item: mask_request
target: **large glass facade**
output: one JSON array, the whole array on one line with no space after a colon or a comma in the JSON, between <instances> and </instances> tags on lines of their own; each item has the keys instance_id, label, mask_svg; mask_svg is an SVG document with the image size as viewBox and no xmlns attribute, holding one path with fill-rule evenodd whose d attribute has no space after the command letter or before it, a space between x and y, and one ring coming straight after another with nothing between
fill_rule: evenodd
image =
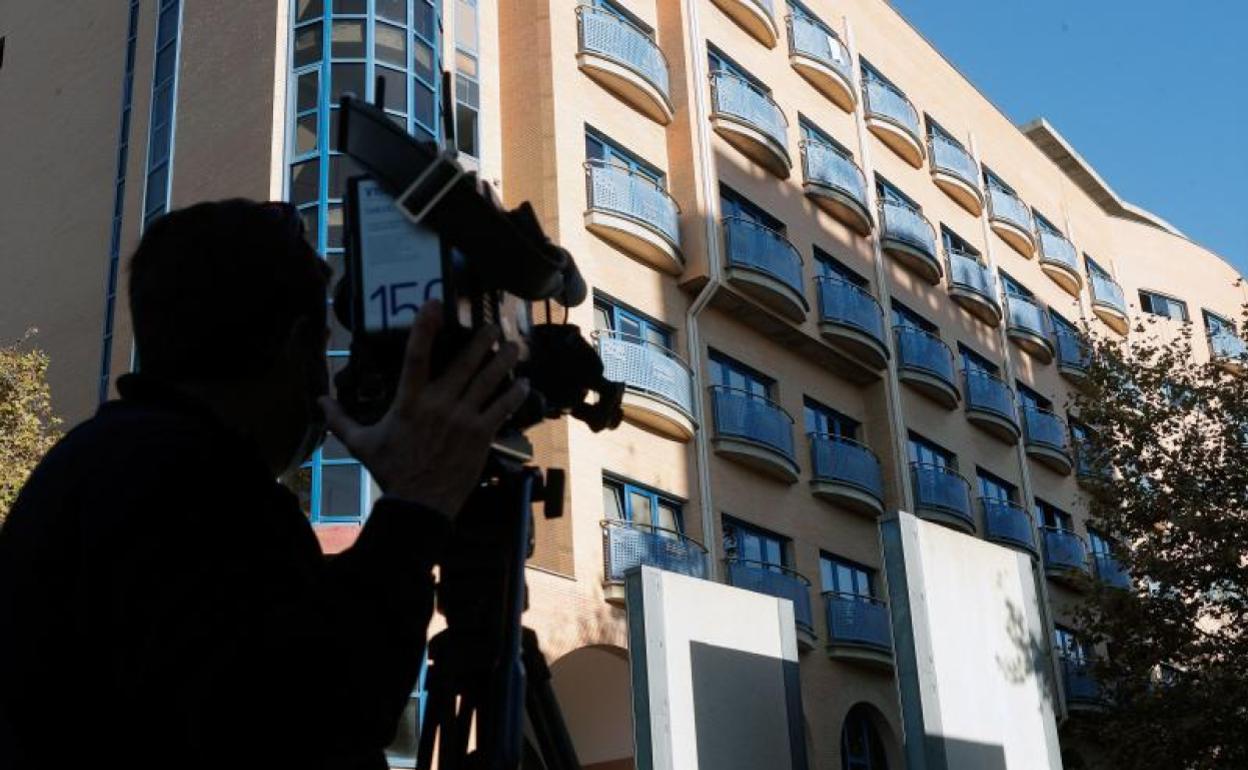
<instances>
[{"instance_id":1,"label":"large glass facade","mask_svg":"<svg viewBox=\"0 0 1248 770\"><path fill-rule=\"evenodd\" d=\"M439 138L440 28L437 5L429 0L295 0L291 35L290 76L288 88L287 199L300 209L311 243L333 268L335 283L343 272L343 199L347 180L358 171L351 161L336 151L339 99L347 92L373 102L378 79L384 81L385 109L392 119L414 136L430 140ZM303 469L296 483L306 511L313 522L359 522L367 512L370 488L364 470L337 440L330 438ZM331 315L329 352L332 374L347 363L349 336Z\"/></svg>"}]
</instances>

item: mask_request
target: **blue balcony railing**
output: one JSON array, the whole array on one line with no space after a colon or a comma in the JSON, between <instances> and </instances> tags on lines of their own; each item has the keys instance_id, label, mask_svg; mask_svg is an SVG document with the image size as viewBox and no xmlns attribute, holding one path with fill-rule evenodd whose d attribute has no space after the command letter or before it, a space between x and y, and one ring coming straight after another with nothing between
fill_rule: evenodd
<instances>
[{"instance_id":1,"label":"blue balcony railing","mask_svg":"<svg viewBox=\"0 0 1248 770\"><path fill-rule=\"evenodd\" d=\"M775 142L787 155L787 118L771 96L752 83L738 76L724 71L711 74L713 110L715 114L729 117L753 127Z\"/></svg>"},{"instance_id":2,"label":"blue balcony railing","mask_svg":"<svg viewBox=\"0 0 1248 770\"><path fill-rule=\"evenodd\" d=\"M1056 414L1050 410L1029 405L1022 408L1024 435L1026 446L1036 446L1053 450L1069 455L1068 432L1065 422Z\"/></svg>"},{"instance_id":3,"label":"blue balcony railing","mask_svg":"<svg viewBox=\"0 0 1248 770\"><path fill-rule=\"evenodd\" d=\"M883 504L883 484L880 461L872 450L860 442L845 437L823 433L809 433L812 470L812 480L817 481L829 481L853 487L872 496Z\"/></svg>"},{"instance_id":4,"label":"blue balcony railing","mask_svg":"<svg viewBox=\"0 0 1248 770\"><path fill-rule=\"evenodd\" d=\"M887 603L876 598L848 593L828 592L823 594L828 627L828 640L830 644L859 646L891 652L891 625Z\"/></svg>"},{"instance_id":5,"label":"blue balcony railing","mask_svg":"<svg viewBox=\"0 0 1248 770\"><path fill-rule=\"evenodd\" d=\"M974 189L979 191L980 167L962 145L938 134L929 134L928 141L931 154L931 164L934 170L942 171L956 177Z\"/></svg>"},{"instance_id":6,"label":"blue balcony railing","mask_svg":"<svg viewBox=\"0 0 1248 770\"><path fill-rule=\"evenodd\" d=\"M1078 705L1093 705L1102 704L1105 700L1103 691L1092 671L1092 666L1090 662L1076 660L1063 656L1061 660L1065 693L1067 702Z\"/></svg>"},{"instance_id":7,"label":"blue balcony railing","mask_svg":"<svg viewBox=\"0 0 1248 770\"><path fill-rule=\"evenodd\" d=\"M884 318L882 308L878 302L867 290L839 277L823 276L816 279L820 320L852 328L874 339L883 347L885 341L884 334Z\"/></svg>"},{"instance_id":8,"label":"blue balcony railing","mask_svg":"<svg viewBox=\"0 0 1248 770\"><path fill-rule=\"evenodd\" d=\"M1078 275L1078 262L1077 251L1071 242L1060 234L1041 228L1039 232L1040 252L1040 260L1044 262L1059 265Z\"/></svg>"},{"instance_id":9,"label":"blue balcony railing","mask_svg":"<svg viewBox=\"0 0 1248 770\"><path fill-rule=\"evenodd\" d=\"M727 259L729 265L763 273L783 283L799 295L803 295L802 258L795 248L783 234L751 220L738 217L727 217L723 221Z\"/></svg>"},{"instance_id":10,"label":"blue balcony railing","mask_svg":"<svg viewBox=\"0 0 1248 770\"><path fill-rule=\"evenodd\" d=\"M577 7L578 24L581 50L599 55L631 70L642 77L666 99L670 98L668 64L662 52L649 34L614 13L587 5Z\"/></svg>"},{"instance_id":11,"label":"blue balcony railing","mask_svg":"<svg viewBox=\"0 0 1248 770\"><path fill-rule=\"evenodd\" d=\"M881 119L893 124L908 133L916 143L921 143L921 131L919 117L917 111L908 99L899 91L884 81L868 76L863 79L863 91L865 99L865 110L868 117Z\"/></svg>"},{"instance_id":12,"label":"blue balcony railing","mask_svg":"<svg viewBox=\"0 0 1248 770\"><path fill-rule=\"evenodd\" d=\"M1097 462L1095 454L1087 440L1075 440L1072 445L1076 475L1081 481L1100 482L1108 480L1111 474L1109 469Z\"/></svg>"},{"instance_id":13,"label":"blue balcony railing","mask_svg":"<svg viewBox=\"0 0 1248 770\"><path fill-rule=\"evenodd\" d=\"M954 249L947 249L949 268L949 281L950 287L973 293L1000 311L1000 307L997 299L996 284L990 268L973 255Z\"/></svg>"},{"instance_id":14,"label":"blue balcony railing","mask_svg":"<svg viewBox=\"0 0 1248 770\"><path fill-rule=\"evenodd\" d=\"M947 345L933 333L911 326L895 326L894 330L897 344L899 366L905 369L913 369L937 378L948 384L951 388L955 388L953 354Z\"/></svg>"},{"instance_id":15,"label":"blue balcony railing","mask_svg":"<svg viewBox=\"0 0 1248 770\"><path fill-rule=\"evenodd\" d=\"M882 233L885 238L902 242L918 250L935 261L937 253L935 232L931 224L919 209L903 201L880 199L880 210Z\"/></svg>"},{"instance_id":16,"label":"blue balcony railing","mask_svg":"<svg viewBox=\"0 0 1248 770\"><path fill-rule=\"evenodd\" d=\"M1091 364L1091 350L1080 334L1059 328L1054 335L1058 363L1061 368L1074 372L1086 374Z\"/></svg>"},{"instance_id":17,"label":"blue balcony railing","mask_svg":"<svg viewBox=\"0 0 1248 770\"><path fill-rule=\"evenodd\" d=\"M973 529L975 525L972 508L969 484L965 478L954 469L929 463L911 463L911 473L916 505L920 510L927 509L950 515L962 520Z\"/></svg>"},{"instance_id":18,"label":"blue balcony railing","mask_svg":"<svg viewBox=\"0 0 1248 770\"><path fill-rule=\"evenodd\" d=\"M1125 298L1121 288L1110 276L1094 271L1090 271L1089 280L1093 304L1109 308L1124 316L1127 312Z\"/></svg>"},{"instance_id":19,"label":"blue balcony railing","mask_svg":"<svg viewBox=\"0 0 1248 770\"><path fill-rule=\"evenodd\" d=\"M1070 531L1055 527L1045 526L1040 528L1042 538L1045 564L1046 568L1067 572L1087 573L1088 567L1087 550L1082 538Z\"/></svg>"},{"instance_id":20,"label":"blue balcony railing","mask_svg":"<svg viewBox=\"0 0 1248 770\"><path fill-rule=\"evenodd\" d=\"M716 436L746 440L768 447L784 456L796 466L793 435L793 418L777 404L762 396L744 390L713 385L711 389L713 416Z\"/></svg>"},{"instance_id":21,"label":"blue balcony railing","mask_svg":"<svg viewBox=\"0 0 1248 770\"><path fill-rule=\"evenodd\" d=\"M990 218L1006 222L1022 230L1030 236L1034 231L1034 222L1031 211L1023 201L1011 192L993 184L988 184Z\"/></svg>"},{"instance_id":22,"label":"blue balcony railing","mask_svg":"<svg viewBox=\"0 0 1248 770\"><path fill-rule=\"evenodd\" d=\"M864 210L868 209L867 189L864 176L859 168L852 160L830 145L814 140L803 140L801 144L804 178L805 182L834 189L851 198L862 206Z\"/></svg>"},{"instance_id":23,"label":"blue balcony railing","mask_svg":"<svg viewBox=\"0 0 1248 770\"><path fill-rule=\"evenodd\" d=\"M847 49L837 36L828 33L826 29L808 19L795 15L787 17L789 32L790 52L812 58L838 73L848 81L852 81L852 60Z\"/></svg>"},{"instance_id":24,"label":"blue balcony railing","mask_svg":"<svg viewBox=\"0 0 1248 770\"><path fill-rule=\"evenodd\" d=\"M1035 529L1032 517L1026 508L1013 501L982 497L980 499L987 539L1035 552L1036 548L1035 537Z\"/></svg>"},{"instance_id":25,"label":"blue balcony railing","mask_svg":"<svg viewBox=\"0 0 1248 770\"><path fill-rule=\"evenodd\" d=\"M733 586L779 598L789 599L793 603L795 622L799 628L813 635L813 616L809 580L795 571L782 566L753 560L729 559L725 562L727 582Z\"/></svg>"},{"instance_id":26,"label":"blue balcony railing","mask_svg":"<svg viewBox=\"0 0 1248 770\"><path fill-rule=\"evenodd\" d=\"M630 169L599 160L593 160L586 163L587 186L587 200L590 209L608 212L626 218L659 234L673 246L679 247L679 207L673 198L655 181Z\"/></svg>"},{"instance_id":27,"label":"blue balcony railing","mask_svg":"<svg viewBox=\"0 0 1248 770\"><path fill-rule=\"evenodd\" d=\"M698 578L705 578L707 574L706 550L702 545L678 532L643 523L612 519L601 522L603 533L604 573L607 582L622 582L628 570L644 565Z\"/></svg>"},{"instance_id":28,"label":"blue balcony railing","mask_svg":"<svg viewBox=\"0 0 1248 770\"><path fill-rule=\"evenodd\" d=\"M624 383L628 389L660 399L675 407L688 416L693 416L692 375L690 367L673 351L637 336L614 331L598 331L595 336L606 379Z\"/></svg>"},{"instance_id":29,"label":"blue balcony railing","mask_svg":"<svg viewBox=\"0 0 1248 770\"><path fill-rule=\"evenodd\" d=\"M1000 376L981 370L967 368L964 372L966 407L968 411L977 411L990 413L1008 421L1016 427L1018 423L1017 410L1014 393L1007 383Z\"/></svg>"},{"instance_id":30,"label":"blue balcony railing","mask_svg":"<svg viewBox=\"0 0 1248 770\"><path fill-rule=\"evenodd\" d=\"M1021 333L1034 338L1038 338L1051 345L1051 338L1050 325L1046 311L1032 298L1014 294L1008 294L1006 298L1008 309L1008 330L1015 333Z\"/></svg>"},{"instance_id":31,"label":"blue balcony railing","mask_svg":"<svg viewBox=\"0 0 1248 770\"><path fill-rule=\"evenodd\" d=\"M1108 553L1096 553L1093 558L1093 563L1097 579L1102 583L1108 586L1125 590L1131 588L1132 582L1129 573L1113 555Z\"/></svg>"}]
</instances>

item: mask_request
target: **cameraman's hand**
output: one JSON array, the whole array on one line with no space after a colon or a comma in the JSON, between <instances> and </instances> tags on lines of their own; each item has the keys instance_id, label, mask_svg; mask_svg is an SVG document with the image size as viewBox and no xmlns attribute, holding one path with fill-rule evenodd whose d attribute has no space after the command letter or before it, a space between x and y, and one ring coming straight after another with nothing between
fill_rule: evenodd
<instances>
[{"instance_id":1,"label":"cameraman's hand","mask_svg":"<svg viewBox=\"0 0 1248 770\"><path fill-rule=\"evenodd\" d=\"M386 494L418 503L454 519L480 479L492 440L503 423L524 401L528 393L528 382L520 379L491 403L491 398L517 362L518 348L508 342L485 364L499 335L495 328L480 329L468 345L436 380L429 379L432 344L442 324L442 303L433 301L426 303L412 325L394 404L377 424L365 426L353 421L333 398L320 399L329 427L367 468Z\"/></svg>"}]
</instances>

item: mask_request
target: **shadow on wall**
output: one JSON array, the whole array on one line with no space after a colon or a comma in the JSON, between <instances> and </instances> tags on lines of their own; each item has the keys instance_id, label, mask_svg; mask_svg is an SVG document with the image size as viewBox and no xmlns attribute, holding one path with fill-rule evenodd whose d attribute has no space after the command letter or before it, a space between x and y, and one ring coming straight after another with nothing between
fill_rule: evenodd
<instances>
[{"instance_id":1,"label":"shadow on wall","mask_svg":"<svg viewBox=\"0 0 1248 770\"><path fill-rule=\"evenodd\" d=\"M1054 700L1054 691L1050 678L1050 662L1049 653L1044 644L1029 632L1024 612L1008 599L1005 602L1006 619L1006 631L1013 650L1008 656L996 655L996 662L1000 671L1011 684L1021 684L1030 679L1041 682L1041 698L1055 714L1059 705Z\"/></svg>"},{"instance_id":2,"label":"shadow on wall","mask_svg":"<svg viewBox=\"0 0 1248 770\"><path fill-rule=\"evenodd\" d=\"M1008 770L1003 747L999 745L982 743L944 736L927 735L926 739L928 743L927 754L930 758L943 755L947 760L943 768L937 768L929 763L931 770Z\"/></svg>"}]
</instances>

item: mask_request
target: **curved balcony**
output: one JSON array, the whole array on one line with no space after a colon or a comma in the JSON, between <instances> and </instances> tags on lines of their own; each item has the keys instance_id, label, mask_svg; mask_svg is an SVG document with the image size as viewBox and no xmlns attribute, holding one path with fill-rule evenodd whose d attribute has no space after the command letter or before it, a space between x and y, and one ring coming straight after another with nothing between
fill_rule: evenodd
<instances>
[{"instance_id":1,"label":"curved balcony","mask_svg":"<svg viewBox=\"0 0 1248 770\"><path fill-rule=\"evenodd\" d=\"M1051 363L1054 355L1054 346L1049 329L1050 323L1046 312L1034 299L1012 294L1006 296L1008 315L1007 334L1010 339L1023 350L1045 364Z\"/></svg>"},{"instance_id":2,"label":"curved balcony","mask_svg":"<svg viewBox=\"0 0 1248 770\"><path fill-rule=\"evenodd\" d=\"M1207 333L1212 362L1234 374L1243 374L1248 371L1248 342L1229 329L1219 329L1218 331Z\"/></svg>"},{"instance_id":3,"label":"curved balcony","mask_svg":"<svg viewBox=\"0 0 1248 770\"><path fill-rule=\"evenodd\" d=\"M977 217L983 212L984 199L979 180L981 176L979 166L963 146L937 134L929 134L930 163L933 182L967 211Z\"/></svg>"},{"instance_id":4,"label":"curved balcony","mask_svg":"<svg viewBox=\"0 0 1248 770\"><path fill-rule=\"evenodd\" d=\"M1124 335L1128 332L1129 322L1126 303L1122 289L1111 277L1090 270L1089 279L1093 312L1107 325L1119 334Z\"/></svg>"},{"instance_id":5,"label":"curved balcony","mask_svg":"<svg viewBox=\"0 0 1248 770\"><path fill-rule=\"evenodd\" d=\"M1077 251L1071 242L1062 235L1042 229L1040 229L1038 235L1038 249L1040 266L1045 273L1062 288L1077 298L1083 286L1082 274L1079 269Z\"/></svg>"},{"instance_id":6,"label":"curved balcony","mask_svg":"<svg viewBox=\"0 0 1248 770\"><path fill-rule=\"evenodd\" d=\"M778 177L786 180L792 171L787 142L787 118L771 96L743 78L726 72L718 72L711 75L712 106L711 125L721 137L743 154Z\"/></svg>"},{"instance_id":7,"label":"curved balcony","mask_svg":"<svg viewBox=\"0 0 1248 770\"><path fill-rule=\"evenodd\" d=\"M1132 581L1129 573L1113 555L1108 553L1098 553L1093 555L1093 566L1096 579L1106 586L1123 590L1130 590L1132 586Z\"/></svg>"},{"instance_id":8,"label":"curved balcony","mask_svg":"<svg viewBox=\"0 0 1248 770\"><path fill-rule=\"evenodd\" d=\"M675 114L670 95L668 64L662 52L649 34L617 15L596 7L585 5L577 7L579 47L577 58L579 69L641 113L663 125L669 124Z\"/></svg>"},{"instance_id":9,"label":"curved balcony","mask_svg":"<svg viewBox=\"0 0 1248 770\"><path fill-rule=\"evenodd\" d=\"M830 34L819 25L801 16L790 15L785 18L788 24L790 64L823 95L847 112L853 112L856 106L856 94L853 84L853 63L847 48L836 35Z\"/></svg>"},{"instance_id":10,"label":"curved balcony","mask_svg":"<svg viewBox=\"0 0 1248 770\"><path fill-rule=\"evenodd\" d=\"M1032 517L1025 507L1013 501L981 497L980 502L983 518L986 539L1009 547L1023 550L1034 556L1036 554L1035 529Z\"/></svg>"},{"instance_id":11,"label":"curved balcony","mask_svg":"<svg viewBox=\"0 0 1248 770\"><path fill-rule=\"evenodd\" d=\"M911 463L911 476L915 498L916 514L923 518L945 525L964 532L974 533L976 529L969 484L965 478L955 470L944 466L922 463Z\"/></svg>"},{"instance_id":12,"label":"curved balcony","mask_svg":"<svg viewBox=\"0 0 1248 770\"><path fill-rule=\"evenodd\" d=\"M1036 251L1035 227L1030 209L1015 194L994 185L988 184L989 224L997 234L1024 257L1031 258Z\"/></svg>"},{"instance_id":13,"label":"curved balcony","mask_svg":"<svg viewBox=\"0 0 1248 770\"><path fill-rule=\"evenodd\" d=\"M823 595L828 632L827 651L829 658L860 663L874 667L886 668L894 665L891 639L891 621L887 604L873 597L826 591Z\"/></svg>"},{"instance_id":14,"label":"curved balcony","mask_svg":"<svg viewBox=\"0 0 1248 770\"><path fill-rule=\"evenodd\" d=\"M803 649L812 649L816 640L813 624L813 616L810 592L811 582L796 571L779 565L744 559L726 559L726 582L732 586L792 601L798 642Z\"/></svg>"},{"instance_id":15,"label":"curved balcony","mask_svg":"<svg viewBox=\"0 0 1248 770\"><path fill-rule=\"evenodd\" d=\"M898 376L900 380L948 409L956 408L960 395L955 381L953 355L949 348L938 336L921 329L905 326L898 326L894 328L898 362Z\"/></svg>"},{"instance_id":16,"label":"curved balcony","mask_svg":"<svg viewBox=\"0 0 1248 770\"><path fill-rule=\"evenodd\" d=\"M881 248L931 285L938 284L942 276L942 269L938 254L935 232L931 224L921 211L907 203L896 201L880 200L881 234Z\"/></svg>"},{"instance_id":17,"label":"curved balcony","mask_svg":"<svg viewBox=\"0 0 1248 770\"><path fill-rule=\"evenodd\" d=\"M768 48L774 47L778 37L778 29L771 0L712 0L731 19Z\"/></svg>"},{"instance_id":18,"label":"curved balcony","mask_svg":"<svg viewBox=\"0 0 1248 770\"><path fill-rule=\"evenodd\" d=\"M668 274L677 275L683 270L684 262L679 245L679 207L662 186L640 173L600 160L586 162L587 198L588 209L585 214L585 224L589 230L631 256Z\"/></svg>"},{"instance_id":19,"label":"curved balcony","mask_svg":"<svg viewBox=\"0 0 1248 770\"><path fill-rule=\"evenodd\" d=\"M771 477L789 483L798 481L798 467L795 460L793 436L793 418L780 406L766 398L744 390L713 386L711 392L714 429L713 445L717 453Z\"/></svg>"},{"instance_id":20,"label":"curved balcony","mask_svg":"<svg viewBox=\"0 0 1248 770\"><path fill-rule=\"evenodd\" d=\"M1076 480L1082 486L1091 490L1110 479L1110 470L1097 463L1095 455L1086 440L1075 439L1072 443L1072 447Z\"/></svg>"},{"instance_id":21,"label":"curved balcony","mask_svg":"<svg viewBox=\"0 0 1248 770\"><path fill-rule=\"evenodd\" d=\"M699 543L678 532L648 524L614 519L601 521L603 533L604 592L608 601L621 604L624 599L624 578L629 569L645 565L684 575L705 579L707 575L706 549Z\"/></svg>"},{"instance_id":22,"label":"curved balcony","mask_svg":"<svg viewBox=\"0 0 1248 770\"><path fill-rule=\"evenodd\" d=\"M1092 663L1074 660L1063 655L1061 659L1064 692L1068 711L1075 712L1098 712L1103 710L1106 704L1106 699L1102 688L1092 672Z\"/></svg>"},{"instance_id":23,"label":"curved balcony","mask_svg":"<svg viewBox=\"0 0 1248 770\"><path fill-rule=\"evenodd\" d=\"M673 351L637 336L619 332L599 331L595 336L606 379L624 383L626 387L622 405L625 419L648 430L678 441L689 441L694 434L692 372L689 366Z\"/></svg>"},{"instance_id":24,"label":"curved balcony","mask_svg":"<svg viewBox=\"0 0 1248 770\"><path fill-rule=\"evenodd\" d=\"M980 370L966 369L964 373L966 401L965 405L967 418L971 422L1005 443L1016 443L1020 435L1020 431L1014 394L1008 383L997 375Z\"/></svg>"},{"instance_id":25,"label":"curved balcony","mask_svg":"<svg viewBox=\"0 0 1248 770\"><path fill-rule=\"evenodd\" d=\"M1090 361L1091 353L1088 346L1078 334L1064 329L1059 329L1054 333L1056 357L1059 374L1076 384L1080 384L1086 381Z\"/></svg>"},{"instance_id":26,"label":"curved balcony","mask_svg":"<svg viewBox=\"0 0 1248 770\"><path fill-rule=\"evenodd\" d=\"M861 236L869 235L874 226L868 205L867 189L864 176L854 161L827 144L811 140L802 140L801 147L804 187L804 193L822 209Z\"/></svg>"},{"instance_id":27,"label":"curved balcony","mask_svg":"<svg viewBox=\"0 0 1248 770\"><path fill-rule=\"evenodd\" d=\"M983 322L994 328L1000 325L1002 318L1002 309L997 298L996 283L990 268L973 255L950 249L947 253L949 265L948 290L951 298L965 310Z\"/></svg>"},{"instance_id":28,"label":"curved balcony","mask_svg":"<svg viewBox=\"0 0 1248 770\"><path fill-rule=\"evenodd\" d=\"M1060 417L1050 410L1031 406L1027 406L1022 409L1025 449L1028 456L1062 475L1069 475L1073 468L1073 458L1067 438L1068 432L1066 424Z\"/></svg>"},{"instance_id":29,"label":"curved balcony","mask_svg":"<svg viewBox=\"0 0 1248 770\"><path fill-rule=\"evenodd\" d=\"M723 221L726 252L726 276L729 282L786 318L799 323L803 321L809 309L803 290L803 261L796 249L783 234L748 219L729 217Z\"/></svg>"},{"instance_id":30,"label":"curved balcony","mask_svg":"<svg viewBox=\"0 0 1248 770\"><path fill-rule=\"evenodd\" d=\"M921 168L925 157L920 120L917 110L903 94L885 82L866 76L863 80L864 107L867 128L914 168Z\"/></svg>"},{"instance_id":31,"label":"curved balcony","mask_svg":"<svg viewBox=\"0 0 1248 770\"><path fill-rule=\"evenodd\" d=\"M1073 586L1079 585L1088 575L1088 566L1087 551L1083 539L1073 532L1055 527L1045 526L1040 528L1043 546L1045 570L1049 577Z\"/></svg>"},{"instance_id":32,"label":"curved balcony","mask_svg":"<svg viewBox=\"0 0 1248 770\"><path fill-rule=\"evenodd\" d=\"M820 333L833 344L874 369L881 370L886 367L889 356L885 341L884 314L879 302L865 289L839 277L821 276L816 279Z\"/></svg>"},{"instance_id":33,"label":"curved balcony","mask_svg":"<svg viewBox=\"0 0 1248 770\"><path fill-rule=\"evenodd\" d=\"M810 444L812 473L811 488L814 495L857 513L877 518L884 512L882 472L879 459L872 450L860 442L841 436L811 432L808 436Z\"/></svg>"}]
</instances>

